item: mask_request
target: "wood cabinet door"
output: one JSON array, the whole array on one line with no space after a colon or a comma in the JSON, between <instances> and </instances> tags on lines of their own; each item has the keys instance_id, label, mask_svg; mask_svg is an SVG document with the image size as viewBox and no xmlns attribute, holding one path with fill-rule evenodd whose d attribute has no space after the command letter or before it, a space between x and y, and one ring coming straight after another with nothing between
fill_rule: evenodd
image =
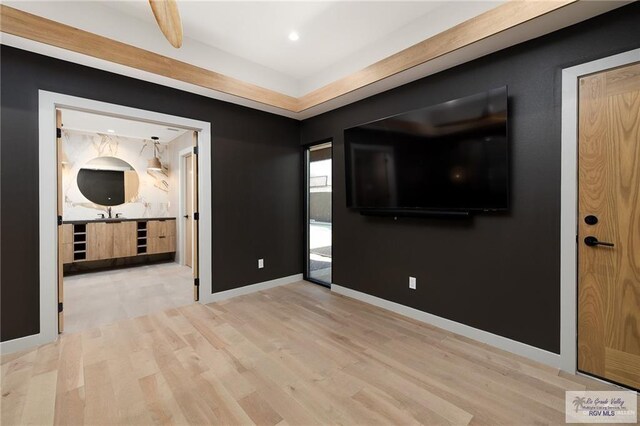
<instances>
[{"instance_id":1,"label":"wood cabinet door","mask_svg":"<svg viewBox=\"0 0 640 426\"><path fill-rule=\"evenodd\" d=\"M121 222L119 223L114 223L110 224L113 228L113 257L119 258L120 257L124 257L135 256L137 253L137 222Z\"/></svg>"},{"instance_id":2,"label":"wood cabinet door","mask_svg":"<svg viewBox=\"0 0 640 426\"><path fill-rule=\"evenodd\" d=\"M74 224L65 224L63 225L62 226L62 244L69 244L73 243Z\"/></svg>"},{"instance_id":3,"label":"wood cabinet door","mask_svg":"<svg viewBox=\"0 0 640 426\"><path fill-rule=\"evenodd\" d=\"M64 264L73 263L73 253L74 249L73 242L73 224L62 224L62 236L60 244L61 249L62 263Z\"/></svg>"},{"instance_id":4,"label":"wood cabinet door","mask_svg":"<svg viewBox=\"0 0 640 426\"><path fill-rule=\"evenodd\" d=\"M174 220L168 220L164 222L165 235L169 236L170 237L175 237L176 235L176 221Z\"/></svg>"},{"instance_id":5,"label":"wood cabinet door","mask_svg":"<svg viewBox=\"0 0 640 426\"><path fill-rule=\"evenodd\" d=\"M160 230L159 221L147 221L146 223L147 235L148 238L157 237L159 234Z\"/></svg>"},{"instance_id":6,"label":"wood cabinet door","mask_svg":"<svg viewBox=\"0 0 640 426\"><path fill-rule=\"evenodd\" d=\"M166 252L166 236L158 236L154 237L149 237L147 241L147 254L153 254L162 253Z\"/></svg>"},{"instance_id":7,"label":"wood cabinet door","mask_svg":"<svg viewBox=\"0 0 640 426\"><path fill-rule=\"evenodd\" d=\"M166 246L168 252L175 252L176 250L176 237L174 236L167 236Z\"/></svg>"},{"instance_id":8,"label":"wood cabinet door","mask_svg":"<svg viewBox=\"0 0 640 426\"><path fill-rule=\"evenodd\" d=\"M66 243L59 245L62 249L62 260L63 264L73 263L74 261L74 247L73 243Z\"/></svg>"},{"instance_id":9,"label":"wood cabinet door","mask_svg":"<svg viewBox=\"0 0 640 426\"><path fill-rule=\"evenodd\" d=\"M114 258L114 225L118 225L115 223L101 222L87 223L87 260L96 260Z\"/></svg>"},{"instance_id":10,"label":"wood cabinet door","mask_svg":"<svg viewBox=\"0 0 640 426\"><path fill-rule=\"evenodd\" d=\"M159 239L158 237L152 237L148 236L147 239L147 249L145 254L153 254L160 253L160 249L159 244L160 244Z\"/></svg>"}]
</instances>

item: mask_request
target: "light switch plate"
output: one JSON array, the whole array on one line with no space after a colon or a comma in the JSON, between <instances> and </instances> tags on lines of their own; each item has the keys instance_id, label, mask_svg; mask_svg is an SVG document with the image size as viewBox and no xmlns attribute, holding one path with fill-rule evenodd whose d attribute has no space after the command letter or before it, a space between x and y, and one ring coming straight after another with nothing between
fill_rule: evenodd
<instances>
[{"instance_id":1,"label":"light switch plate","mask_svg":"<svg viewBox=\"0 0 640 426\"><path fill-rule=\"evenodd\" d=\"M258 268L260 269L264 268L264 259L258 259Z\"/></svg>"}]
</instances>

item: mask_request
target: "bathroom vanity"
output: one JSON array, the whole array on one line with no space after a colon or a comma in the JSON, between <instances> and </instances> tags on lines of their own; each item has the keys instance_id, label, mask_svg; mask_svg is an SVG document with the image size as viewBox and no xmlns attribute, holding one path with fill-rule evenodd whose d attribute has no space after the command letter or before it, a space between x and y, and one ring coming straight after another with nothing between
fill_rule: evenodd
<instances>
[{"instance_id":1,"label":"bathroom vanity","mask_svg":"<svg viewBox=\"0 0 640 426\"><path fill-rule=\"evenodd\" d=\"M63 263L68 264L80 262L152 255L164 253L172 253L176 251L176 218L164 218L128 219L124 218L87 220L83 221L64 221L62 228L62 251Z\"/></svg>"}]
</instances>

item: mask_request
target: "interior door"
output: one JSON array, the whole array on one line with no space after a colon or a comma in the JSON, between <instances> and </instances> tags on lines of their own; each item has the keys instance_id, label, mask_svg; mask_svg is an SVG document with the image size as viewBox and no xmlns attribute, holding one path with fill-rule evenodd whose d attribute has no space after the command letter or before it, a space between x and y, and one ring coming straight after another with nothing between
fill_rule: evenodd
<instances>
[{"instance_id":1,"label":"interior door","mask_svg":"<svg viewBox=\"0 0 640 426\"><path fill-rule=\"evenodd\" d=\"M62 222L63 215L62 174L63 172L62 167L63 153L62 148L62 111L56 108L56 133L57 189L57 205L58 227L58 278L57 282L58 304L58 332L62 333L64 329L64 321L63 302L64 298L63 279L63 268L64 256L63 249L68 247L63 245L65 240L64 235L64 230Z\"/></svg>"},{"instance_id":2,"label":"interior door","mask_svg":"<svg viewBox=\"0 0 640 426\"><path fill-rule=\"evenodd\" d=\"M191 178L192 184L192 215L193 219L192 230L192 268L194 279L194 300L199 301L199 253L198 249L199 245L199 201L198 196L199 192L198 181L198 133L194 131L193 134L193 143L194 147L191 164L192 170L192 174Z\"/></svg>"},{"instance_id":3,"label":"interior door","mask_svg":"<svg viewBox=\"0 0 640 426\"><path fill-rule=\"evenodd\" d=\"M640 63L583 77L579 82L579 141L578 316L578 370L636 389L640 389Z\"/></svg>"},{"instance_id":4,"label":"interior door","mask_svg":"<svg viewBox=\"0 0 640 426\"><path fill-rule=\"evenodd\" d=\"M193 234L193 166L193 155L190 154L184 157L185 175L185 211L183 216L184 222L185 237L184 240L184 247L185 265L191 267L193 266L192 262L193 252L192 248L193 242L192 236Z\"/></svg>"}]
</instances>

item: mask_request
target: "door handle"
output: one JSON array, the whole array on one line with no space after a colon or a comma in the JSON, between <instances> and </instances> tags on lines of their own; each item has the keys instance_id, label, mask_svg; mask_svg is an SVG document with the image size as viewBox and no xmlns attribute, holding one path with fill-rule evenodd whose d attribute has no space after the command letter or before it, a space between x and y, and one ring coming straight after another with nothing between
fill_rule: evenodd
<instances>
[{"instance_id":1,"label":"door handle","mask_svg":"<svg viewBox=\"0 0 640 426\"><path fill-rule=\"evenodd\" d=\"M189 215L187 214L182 217L186 218L189 218Z\"/></svg>"},{"instance_id":2,"label":"door handle","mask_svg":"<svg viewBox=\"0 0 640 426\"><path fill-rule=\"evenodd\" d=\"M614 247L614 243L604 242L600 242L596 237L592 236L588 236L586 237L585 237L584 241L587 246L593 247L601 245L601 246Z\"/></svg>"}]
</instances>

